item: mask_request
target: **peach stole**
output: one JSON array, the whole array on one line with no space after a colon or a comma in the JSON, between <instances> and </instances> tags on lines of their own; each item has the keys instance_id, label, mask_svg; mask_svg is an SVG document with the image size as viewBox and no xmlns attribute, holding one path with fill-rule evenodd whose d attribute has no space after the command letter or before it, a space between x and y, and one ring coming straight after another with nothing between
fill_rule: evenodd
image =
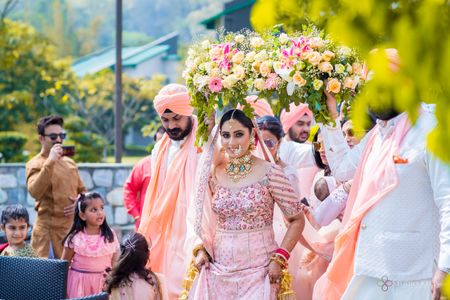
<instances>
[{"instance_id":1,"label":"peach stole","mask_svg":"<svg viewBox=\"0 0 450 300\"><path fill-rule=\"evenodd\" d=\"M379 153L372 153L372 149L379 129L379 124L374 128L365 148L362 158L356 171L353 183L349 196L343 220L344 225L343 229L336 238L333 258L326 272L315 286L314 293L314 299L327 299L332 300L341 298L353 275L354 269L354 258L360 227L362 220L368 211L378 203L390 192L398 185L399 180L393 158L398 152L401 142L411 126L406 114L404 114L399 121L391 136L382 141ZM372 155L376 155L371 166L370 170L366 170L368 157ZM369 176L363 177L364 174L369 174Z\"/></svg>"},{"instance_id":2,"label":"peach stole","mask_svg":"<svg viewBox=\"0 0 450 300\"><path fill-rule=\"evenodd\" d=\"M189 197L194 184L194 177L197 160L197 150L194 146L196 128L198 122L194 119L193 129L180 149L176 154L169 167L166 161L171 140L166 133L162 139L159 150L156 154L156 165L152 165L152 174L145 198L141 222L138 231L146 237L151 239L152 245L150 256L150 266L154 272L162 272L167 278L174 274L165 274L166 255L169 260L171 255L168 250L169 242L180 241L184 241L186 234L186 226L172 226L177 206L181 206L185 208L184 213L186 215L189 204ZM182 278L185 270L180 269L179 272ZM181 292L181 280L179 283Z\"/></svg>"}]
</instances>

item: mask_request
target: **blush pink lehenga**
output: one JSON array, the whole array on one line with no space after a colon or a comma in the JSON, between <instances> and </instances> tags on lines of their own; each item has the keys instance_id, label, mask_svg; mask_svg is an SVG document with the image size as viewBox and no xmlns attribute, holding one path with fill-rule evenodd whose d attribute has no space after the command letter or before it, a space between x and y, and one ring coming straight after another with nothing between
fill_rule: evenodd
<instances>
[{"instance_id":1,"label":"blush pink lehenga","mask_svg":"<svg viewBox=\"0 0 450 300\"><path fill-rule=\"evenodd\" d=\"M278 166L272 165L265 176L260 181L244 187L235 189L219 185L213 187L212 210L217 219L215 232L211 247L214 257L209 269L202 268L194 283L189 295L189 299L214 299L271 300L277 298L278 286L270 284L268 276L268 267L272 253L277 249L272 225L273 221L274 206L275 201L285 216L293 216L302 212L299 200L287 177Z\"/></svg>"}]
</instances>

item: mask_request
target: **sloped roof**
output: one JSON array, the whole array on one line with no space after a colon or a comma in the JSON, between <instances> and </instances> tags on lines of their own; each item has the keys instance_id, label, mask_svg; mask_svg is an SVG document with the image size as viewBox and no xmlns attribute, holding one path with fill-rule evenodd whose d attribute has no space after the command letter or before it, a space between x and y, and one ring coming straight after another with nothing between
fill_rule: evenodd
<instances>
[{"instance_id":1,"label":"sloped roof","mask_svg":"<svg viewBox=\"0 0 450 300\"><path fill-rule=\"evenodd\" d=\"M249 0L245 1L239 2L234 5L231 1L229 4L228 2L229 6L223 9L223 10L216 14L206 19L201 21L200 24L205 25L208 29L212 29L214 28L213 24L219 19L223 16L225 16L242 9L253 5L256 1L257 0Z\"/></svg>"},{"instance_id":2,"label":"sloped roof","mask_svg":"<svg viewBox=\"0 0 450 300\"><path fill-rule=\"evenodd\" d=\"M169 51L171 46L163 44L166 41L176 36L176 32L167 35L159 39L145 45L136 47L122 47L122 63L123 67L133 67L156 56ZM78 76L83 76L87 74L92 74L108 68L114 67L116 62L115 59L116 54L115 47L109 47L85 56L75 61L72 65L73 69Z\"/></svg>"}]
</instances>

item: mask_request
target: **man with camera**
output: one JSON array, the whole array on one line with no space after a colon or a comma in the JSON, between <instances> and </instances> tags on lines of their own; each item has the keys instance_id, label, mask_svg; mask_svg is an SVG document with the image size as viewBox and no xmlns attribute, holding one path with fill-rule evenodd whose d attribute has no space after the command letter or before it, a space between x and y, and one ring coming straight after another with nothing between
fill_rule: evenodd
<instances>
[{"instance_id":1,"label":"man with camera","mask_svg":"<svg viewBox=\"0 0 450 300\"><path fill-rule=\"evenodd\" d=\"M63 119L58 116L47 116L40 119L37 125L37 130L41 147L41 151L26 164L26 181L28 191L36 201L35 208L37 212L37 216L32 233L31 244L35 250L39 257L49 257L60 258L63 250L62 241L73 221L74 206L79 193L86 190L80 178L76 164L72 159L68 157L74 155L74 148L61 146L67 134L63 131Z\"/></svg>"}]
</instances>

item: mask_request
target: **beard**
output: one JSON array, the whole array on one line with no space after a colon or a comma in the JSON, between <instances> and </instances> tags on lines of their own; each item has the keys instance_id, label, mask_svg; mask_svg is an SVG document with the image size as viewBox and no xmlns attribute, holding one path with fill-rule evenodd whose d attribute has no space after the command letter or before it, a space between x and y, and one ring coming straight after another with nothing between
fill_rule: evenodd
<instances>
[{"instance_id":1,"label":"beard","mask_svg":"<svg viewBox=\"0 0 450 300\"><path fill-rule=\"evenodd\" d=\"M378 119L385 121L389 120L399 115L401 113L399 112L393 108L384 109L380 110L376 110L372 109L369 108L369 114Z\"/></svg>"},{"instance_id":2,"label":"beard","mask_svg":"<svg viewBox=\"0 0 450 300\"><path fill-rule=\"evenodd\" d=\"M180 128L176 127L177 128L167 129L165 127L165 130L171 140L178 141L182 140L191 133L193 125L192 119L190 118L189 118L187 126L184 130Z\"/></svg>"},{"instance_id":3,"label":"beard","mask_svg":"<svg viewBox=\"0 0 450 300\"><path fill-rule=\"evenodd\" d=\"M304 131L299 135L296 135L292 128L288 130L288 135L291 141L293 141L299 143L305 143L309 136L308 132ZM306 132L307 136L304 141L299 136Z\"/></svg>"}]
</instances>

